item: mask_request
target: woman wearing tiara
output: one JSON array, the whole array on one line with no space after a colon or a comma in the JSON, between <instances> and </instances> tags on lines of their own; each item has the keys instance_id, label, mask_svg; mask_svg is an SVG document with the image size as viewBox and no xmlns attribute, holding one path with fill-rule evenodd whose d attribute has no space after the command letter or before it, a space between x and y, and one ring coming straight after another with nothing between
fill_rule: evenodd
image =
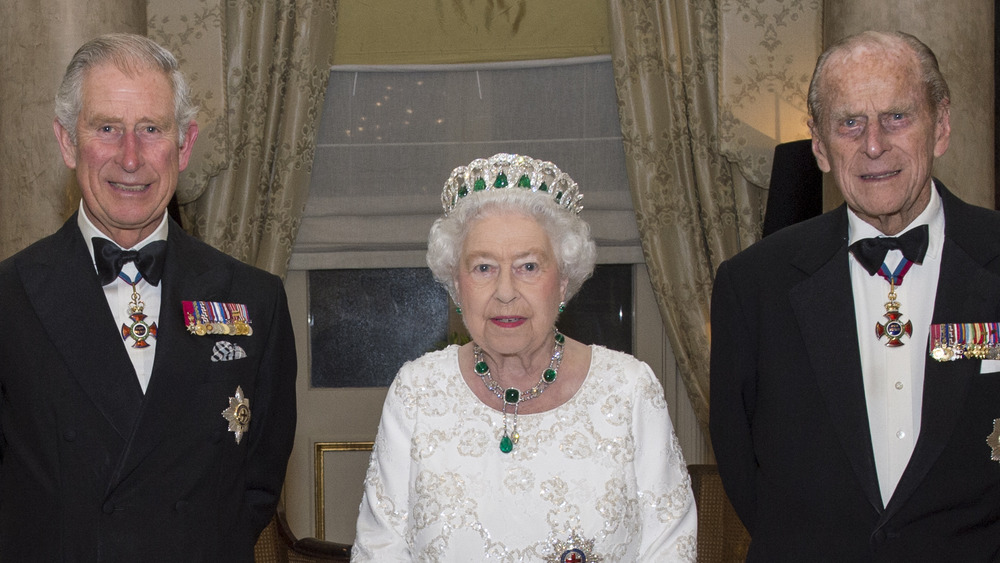
<instances>
[{"instance_id":1,"label":"woman wearing tiara","mask_svg":"<svg viewBox=\"0 0 1000 563\"><path fill-rule=\"evenodd\" d=\"M689 479L660 386L649 366L626 354L583 344L561 334L555 326L560 311L593 271L596 252L587 224L578 216L582 208L577 185L553 164L518 155L499 154L453 170L442 195L444 214L431 228L427 259L432 272L457 305L472 342L430 353L403 366L389 389L368 471L351 561L416 561L459 562L478 561L583 563L696 561L696 513Z\"/></svg>"}]
</instances>

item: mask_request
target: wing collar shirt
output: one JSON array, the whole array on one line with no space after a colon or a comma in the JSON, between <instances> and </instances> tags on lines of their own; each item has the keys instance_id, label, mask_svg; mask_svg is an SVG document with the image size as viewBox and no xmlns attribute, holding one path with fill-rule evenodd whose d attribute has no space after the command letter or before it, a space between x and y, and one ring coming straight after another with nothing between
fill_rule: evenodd
<instances>
[{"instance_id":1,"label":"wing collar shirt","mask_svg":"<svg viewBox=\"0 0 1000 563\"><path fill-rule=\"evenodd\" d=\"M887 337L877 337L876 326L887 322L885 306L890 288L888 281L878 274L870 275L851 254L850 270L870 432L883 505L887 504L908 462L919 434L925 364L928 353L928 335L933 313L944 238L945 221L941 200L936 188L932 185L930 201L924 211L899 234L924 224L928 224L928 249L922 264L913 264L895 291L902 322L912 322L912 335L902 338L903 346L886 347ZM848 209L849 229L849 245L860 239L885 235ZM902 259L901 250L890 250L884 264L893 272Z\"/></svg>"},{"instance_id":2,"label":"wing collar shirt","mask_svg":"<svg viewBox=\"0 0 1000 563\"><path fill-rule=\"evenodd\" d=\"M145 340L150 346L142 348L134 347L132 338L122 337L121 326L129 327L131 323L129 305L132 299L132 286L119 277L113 282L103 287L106 299L119 328L118 335L129 356L136 373L141 389L145 393L151 376L156 348L156 337L150 337ZM146 316L144 322L151 326L159 321L163 280L155 287L143 279L137 283L135 288L144 304L143 312ZM96 270L92 240L93 236L111 240L96 228L85 212L81 201L78 217L78 225L82 233ZM132 248L122 250L138 250L152 242L167 239L168 227L167 215L165 214L155 231ZM132 279L136 277L137 269L134 263L127 262L121 271Z\"/></svg>"}]
</instances>

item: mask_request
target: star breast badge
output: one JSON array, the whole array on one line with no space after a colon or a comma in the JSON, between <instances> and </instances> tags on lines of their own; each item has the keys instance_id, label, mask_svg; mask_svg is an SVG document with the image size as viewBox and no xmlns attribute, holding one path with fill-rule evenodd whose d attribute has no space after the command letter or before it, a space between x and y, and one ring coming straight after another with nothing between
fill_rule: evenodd
<instances>
[{"instance_id":1,"label":"star breast badge","mask_svg":"<svg viewBox=\"0 0 1000 563\"><path fill-rule=\"evenodd\" d=\"M226 410L222 411L222 416L229 421L228 431L233 432L235 436L235 443L239 444L244 434L248 429L251 417L251 413L249 405L249 399L244 397L242 389L238 385L234 397L229 397L229 406Z\"/></svg>"},{"instance_id":2,"label":"star breast badge","mask_svg":"<svg viewBox=\"0 0 1000 563\"><path fill-rule=\"evenodd\" d=\"M1000 462L1000 418L994 420L993 432L988 436L986 442L992 449L991 460Z\"/></svg>"},{"instance_id":3,"label":"star breast badge","mask_svg":"<svg viewBox=\"0 0 1000 563\"><path fill-rule=\"evenodd\" d=\"M567 540L552 541L553 550L552 555L547 557L546 563L602 563L602 558L594 553L594 549L595 539L583 539L576 531L573 531Z\"/></svg>"}]
</instances>

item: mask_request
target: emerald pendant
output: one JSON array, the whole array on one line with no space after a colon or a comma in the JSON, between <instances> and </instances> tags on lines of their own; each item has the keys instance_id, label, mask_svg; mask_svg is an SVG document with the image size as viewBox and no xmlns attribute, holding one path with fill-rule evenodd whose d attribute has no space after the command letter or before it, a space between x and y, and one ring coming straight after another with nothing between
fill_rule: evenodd
<instances>
[{"instance_id":1,"label":"emerald pendant","mask_svg":"<svg viewBox=\"0 0 1000 563\"><path fill-rule=\"evenodd\" d=\"M481 376L485 374L489 371L489 367L485 361L480 361L475 364L475 370L477 374Z\"/></svg>"},{"instance_id":2,"label":"emerald pendant","mask_svg":"<svg viewBox=\"0 0 1000 563\"><path fill-rule=\"evenodd\" d=\"M527 188L531 188L530 179L527 175L522 175L518 181L517 185L518 187Z\"/></svg>"},{"instance_id":3,"label":"emerald pendant","mask_svg":"<svg viewBox=\"0 0 1000 563\"><path fill-rule=\"evenodd\" d=\"M508 186L508 179L506 175L501 171L497 176L493 185L496 188L504 188Z\"/></svg>"},{"instance_id":4,"label":"emerald pendant","mask_svg":"<svg viewBox=\"0 0 1000 563\"><path fill-rule=\"evenodd\" d=\"M499 445L501 452L506 453L510 453L513 448L513 443L510 437L505 434L500 441Z\"/></svg>"}]
</instances>

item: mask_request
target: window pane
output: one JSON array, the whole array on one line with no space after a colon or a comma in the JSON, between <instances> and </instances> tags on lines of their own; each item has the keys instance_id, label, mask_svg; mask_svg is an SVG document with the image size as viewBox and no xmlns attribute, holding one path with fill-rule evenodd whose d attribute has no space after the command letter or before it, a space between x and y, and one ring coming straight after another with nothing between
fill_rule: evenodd
<instances>
[{"instance_id":1,"label":"window pane","mask_svg":"<svg viewBox=\"0 0 1000 563\"><path fill-rule=\"evenodd\" d=\"M402 364L442 345L447 333L449 300L446 291L435 281L428 268L395 268L391 269L317 270L309 271L310 317L310 332L313 387L379 387L388 385Z\"/></svg>"},{"instance_id":2,"label":"window pane","mask_svg":"<svg viewBox=\"0 0 1000 563\"><path fill-rule=\"evenodd\" d=\"M310 336L312 360L311 381L313 387L387 387L401 365L432 350L442 348L450 341L461 340L465 335L454 335L454 329L449 329L450 305L447 293L434 279L427 268L315 270L309 272L310 316ZM632 267L628 265L600 265L560 317L558 328L566 335L587 344L599 344L632 354Z\"/></svg>"},{"instance_id":3,"label":"window pane","mask_svg":"<svg viewBox=\"0 0 1000 563\"><path fill-rule=\"evenodd\" d=\"M632 335L632 265L598 265L593 276L585 282L581 290L568 304L566 310L559 318L558 327L565 335L586 344L599 344L606 347L631 354L633 353Z\"/></svg>"}]
</instances>

